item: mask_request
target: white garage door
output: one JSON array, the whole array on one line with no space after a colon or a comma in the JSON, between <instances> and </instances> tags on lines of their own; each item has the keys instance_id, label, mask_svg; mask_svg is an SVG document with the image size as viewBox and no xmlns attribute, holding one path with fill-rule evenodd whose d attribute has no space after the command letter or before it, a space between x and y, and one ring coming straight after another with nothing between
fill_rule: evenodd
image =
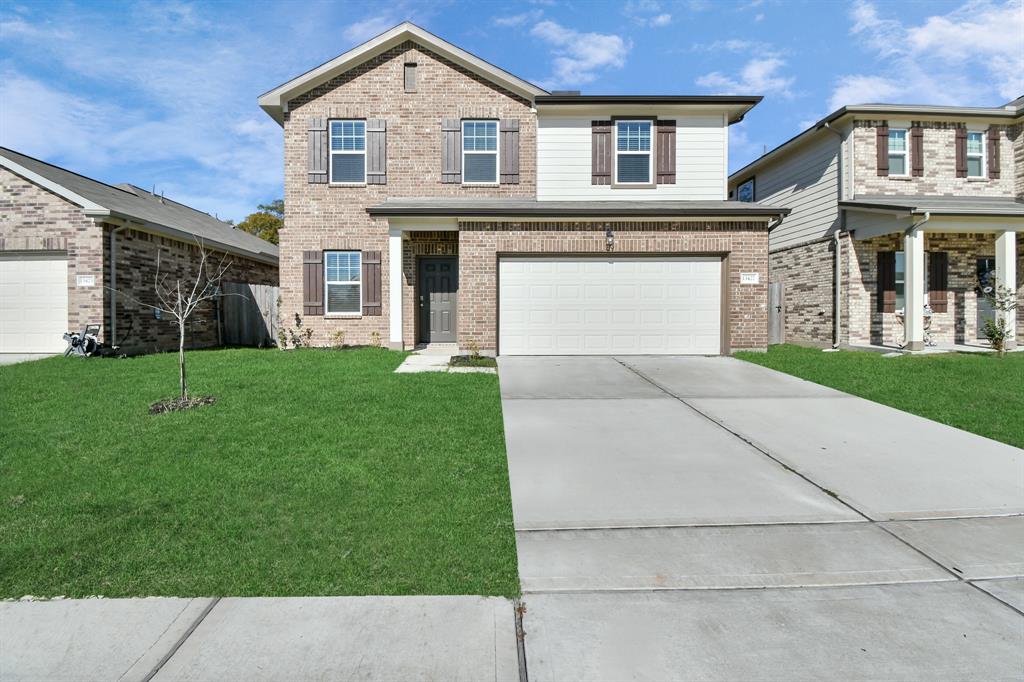
<instances>
[{"instance_id":1,"label":"white garage door","mask_svg":"<svg viewBox=\"0 0 1024 682\"><path fill-rule=\"evenodd\" d=\"M0 254L0 352L21 353L60 353L67 347L61 336L68 330L68 289L67 260L64 256L44 255L20 255L16 257Z\"/></svg>"},{"instance_id":2,"label":"white garage door","mask_svg":"<svg viewBox=\"0 0 1024 682\"><path fill-rule=\"evenodd\" d=\"M640 257L509 258L499 262L499 353L509 355L662 354L718 354L721 350L721 258L709 257L649 258Z\"/></svg>"}]
</instances>

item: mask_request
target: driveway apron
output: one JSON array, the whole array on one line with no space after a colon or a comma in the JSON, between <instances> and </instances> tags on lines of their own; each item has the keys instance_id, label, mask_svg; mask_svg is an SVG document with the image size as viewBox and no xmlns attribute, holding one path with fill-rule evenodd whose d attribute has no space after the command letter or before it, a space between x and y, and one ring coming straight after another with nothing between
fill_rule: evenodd
<instances>
[{"instance_id":1,"label":"driveway apron","mask_svg":"<svg viewBox=\"0 0 1024 682\"><path fill-rule=\"evenodd\" d=\"M501 357L500 375L520 574L524 593L527 666L531 680L604 679L1014 679L1024 667L1024 615L1020 612L1024 540L1024 451L732 358L676 357Z\"/></svg>"}]
</instances>

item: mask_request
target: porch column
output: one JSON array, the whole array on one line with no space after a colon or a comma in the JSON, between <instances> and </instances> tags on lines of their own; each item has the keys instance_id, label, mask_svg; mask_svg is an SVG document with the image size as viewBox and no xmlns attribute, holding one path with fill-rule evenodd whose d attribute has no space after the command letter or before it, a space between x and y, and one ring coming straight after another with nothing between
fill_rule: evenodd
<instances>
[{"instance_id":1,"label":"porch column","mask_svg":"<svg viewBox=\"0 0 1024 682\"><path fill-rule=\"evenodd\" d=\"M402 310L403 306L402 295L403 253L403 233L401 229L390 228L389 234L389 347L393 350L403 350L403 331Z\"/></svg>"},{"instance_id":2,"label":"porch column","mask_svg":"<svg viewBox=\"0 0 1024 682\"><path fill-rule=\"evenodd\" d=\"M905 300L904 316L906 349L913 351L924 350L924 312L925 296L924 287L925 277L924 234L922 230L916 229L906 233L904 240L905 276L904 296Z\"/></svg>"},{"instance_id":3,"label":"porch column","mask_svg":"<svg viewBox=\"0 0 1024 682\"><path fill-rule=\"evenodd\" d=\"M1012 291L1016 291L1016 233L1009 231L1004 231L997 235L995 244L996 278L997 284ZM1009 350L1016 348L1016 333L1017 311L1013 310L1006 313L999 313L1005 320L1010 331L1004 347Z\"/></svg>"}]
</instances>

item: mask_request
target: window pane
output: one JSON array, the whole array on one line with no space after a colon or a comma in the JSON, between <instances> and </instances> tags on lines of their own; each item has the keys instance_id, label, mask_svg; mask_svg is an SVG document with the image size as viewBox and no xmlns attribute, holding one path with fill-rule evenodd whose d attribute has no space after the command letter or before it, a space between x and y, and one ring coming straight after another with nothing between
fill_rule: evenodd
<instances>
[{"instance_id":1,"label":"window pane","mask_svg":"<svg viewBox=\"0 0 1024 682\"><path fill-rule=\"evenodd\" d=\"M981 132L969 132L967 136L967 153L981 156L983 148L983 137Z\"/></svg>"},{"instance_id":2,"label":"window pane","mask_svg":"<svg viewBox=\"0 0 1024 682\"><path fill-rule=\"evenodd\" d=\"M465 151L497 151L497 121L465 121L463 124L463 147Z\"/></svg>"},{"instance_id":3,"label":"window pane","mask_svg":"<svg viewBox=\"0 0 1024 682\"><path fill-rule=\"evenodd\" d=\"M889 169L890 175L906 175L906 159L904 155L897 155L889 157Z\"/></svg>"},{"instance_id":4,"label":"window pane","mask_svg":"<svg viewBox=\"0 0 1024 682\"><path fill-rule=\"evenodd\" d=\"M358 282L360 278L360 262L361 256L360 252L326 252L325 258L326 282Z\"/></svg>"},{"instance_id":5,"label":"window pane","mask_svg":"<svg viewBox=\"0 0 1024 682\"><path fill-rule=\"evenodd\" d=\"M651 124L648 122L617 122L617 151L650 151L651 137Z\"/></svg>"},{"instance_id":6,"label":"window pane","mask_svg":"<svg viewBox=\"0 0 1024 682\"><path fill-rule=\"evenodd\" d=\"M332 155L332 169L331 182L344 182L361 183L365 181L365 154L346 154L336 153Z\"/></svg>"},{"instance_id":7,"label":"window pane","mask_svg":"<svg viewBox=\"0 0 1024 682\"><path fill-rule=\"evenodd\" d=\"M897 310L905 307L905 256L904 252L895 252L895 287L896 299L895 306Z\"/></svg>"},{"instance_id":8,"label":"window pane","mask_svg":"<svg viewBox=\"0 0 1024 682\"><path fill-rule=\"evenodd\" d=\"M982 176L982 159L977 156L969 156L967 159L967 170L968 176L974 177L978 177Z\"/></svg>"},{"instance_id":9,"label":"window pane","mask_svg":"<svg viewBox=\"0 0 1024 682\"><path fill-rule=\"evenodd\" d=\"M467 154L464 158L464 182L497 182L497 154Z\"/></svg>"},{"instance_id":10,"label":"window pane","mask_svg":"<svg viewBox=\"0 0 1024 682\"><path fill-rule=\"evenodd\" d=\"M329 284L327 286L327 313L361 313L360 288L358 284Z\"/></svg>"},{"instance_id":11,"label":"window pane","mask_svg":"<svg viewBox=\"0 0 1024 682\"><path fill-rule=\"evenodd\" d=\"M906 130L889 130L888 146L889 152L903 152L906 148Z\"/></svg>"},{"instance_id":12,"label":"window pane","mask_svg":"<svg viewBox=\"0 0 1024 682\"><path fill-rule=\"evenodd\" d=\"M365 121L331 121L331 151L365 151Z\"/></svg>"},{"instance_id":13,"label":"window pane","mask_svg":"<svg viewBox=\"0 0 1024 682\"><path fill-rule=\"evenodd\" d=\"M650 182L650 156L647 154L623 154L618 156L617 163L617 182L624 183L645 183Z\"/></svg>"}]
</instances>

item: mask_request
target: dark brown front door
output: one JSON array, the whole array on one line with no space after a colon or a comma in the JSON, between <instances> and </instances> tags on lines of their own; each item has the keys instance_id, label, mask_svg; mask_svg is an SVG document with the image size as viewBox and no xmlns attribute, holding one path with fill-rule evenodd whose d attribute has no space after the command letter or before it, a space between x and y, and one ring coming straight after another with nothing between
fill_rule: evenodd
<instances>
[{"instance_id":1,"label":"dark brown front door","mask_svg":"<svg viewBox=\"0 0 1024 682\"><path fill-rule=\"evenodd\" d=\"M458 260L452 256L442 258L424 258L419 261L419 292L418 296L419 314L419 341L425 343L456 343L457 298L458 284Z\"/></svg>"}]
</instances>

